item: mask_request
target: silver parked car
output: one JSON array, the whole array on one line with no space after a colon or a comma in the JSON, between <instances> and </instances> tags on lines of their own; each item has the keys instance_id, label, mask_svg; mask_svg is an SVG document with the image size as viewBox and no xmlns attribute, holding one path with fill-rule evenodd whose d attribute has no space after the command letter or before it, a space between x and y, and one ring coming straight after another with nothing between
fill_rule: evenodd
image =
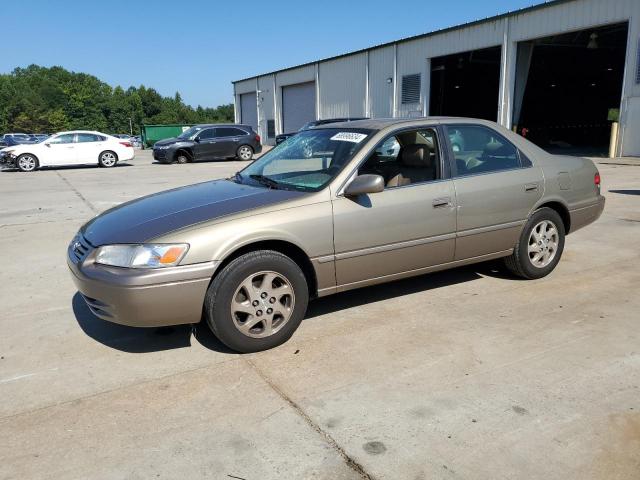
<instances>
[{"instance_id":1,"label":"silver parked car","mask_svg":"<svg viewBox=\"0 0 640 480\"><path fill-rule=\"evenodd\" d=\"M249 352L271 348L286 341L300 324L310 299L360 287L502 257L510 271L523 278L534 279L548 275L561 259L566 235L596 220L604 209L598 170L589 159L549 155L520 136L487 121L454 118L367 120L336 124L300 132L230 178L202 183L147 196L106 211L83 226L68 248L68 262L74 281L94 315L109 321L134 326L158 326L199 322L202 316L221 341L236 351Z\"/></svg>"}]
</instances>

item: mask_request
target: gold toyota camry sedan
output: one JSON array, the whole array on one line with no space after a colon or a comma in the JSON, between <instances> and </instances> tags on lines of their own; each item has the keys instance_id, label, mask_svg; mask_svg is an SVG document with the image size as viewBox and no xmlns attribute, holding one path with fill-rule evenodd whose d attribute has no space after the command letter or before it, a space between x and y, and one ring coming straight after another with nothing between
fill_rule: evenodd
<instances>
[{"instance_id":1,"label":"gold toyota camry sedan","mask_svg":"<svg viewBox=\"0 0 640 480\"><path fill-rule=\"evenodd\" d=\"M549 274L561 259L566 235L598 219L604 207L598 170L589 159L550 155L523 138L490 122L472 119L434 117L421 119L378 119L329 124L296 134L230 178L205 182L147 196L110 209L86 223L70 243L67 257L73 280L92 312L102 320L144 328L206 321L220 341L236 351L251 352L272 348L288 340L302 321L310 299L365 286L502 257L512 274L532 280Z\"/></svg>"}]
</instances>

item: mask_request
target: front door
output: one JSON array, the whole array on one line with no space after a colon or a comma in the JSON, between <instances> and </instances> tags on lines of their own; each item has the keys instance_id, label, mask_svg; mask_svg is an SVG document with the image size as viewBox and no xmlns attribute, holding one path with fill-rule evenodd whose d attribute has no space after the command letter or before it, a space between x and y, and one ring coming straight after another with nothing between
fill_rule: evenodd
<instances>
[{"instance_id":1,"label":"front door","mask_svg":"<svg viewBox=\"0 0 640 480\"><path fill-rule=\"evenodd\" d=\"M206 128L201 131L196 138L196 142L193 148L194 160L207 160L216 158L217 140L215 137L215 128Z\"/></svg>"},{"instance_id":2,"label":"front door","mask_svg":"<svg viewBox=\"0 0 640 480\"><path fill-rule=\"evenodd\" d=\"M501 134L485 125L447 125L451 157L455 159L453 184L455 188L458 208L457 223L458 234L456 242L456 261L506 251L514 247L518 240L522 228L530 212L543 193L543 176L540 167L533 166L529 159Z\"/></svg>"},{"instance_id":3,"label":"front door","mask_svg":"<svg viewBox=\"0 0 640 480\"><path fill-rule=\"evenodd\" d=\"M452 261L454 257L456 222L456 200L452 180L444 177L440 143L435 129L423 128L419 130L401 131L382 141L359 169L358 174L377 174L384 178L386 187L383 192L355 197L339 197L333 201L334 215L334 234L336 277L339 290L391 278L407 273L416 273L423 269Z\"/></svg>"},{"instance_id":4,"label":"front door","mask_svg":"<svg viewBox=\"0 0 640 480\"><path fill-rule=\"evenodd\" d=\"M40 164L44 166L47 165L71 165L77 163L77 158L74 140L75 135L71 133L67 134L57 135L45 141L44 143L47 149L44 158L40 159Z\"/></svg>"}]
</instances>

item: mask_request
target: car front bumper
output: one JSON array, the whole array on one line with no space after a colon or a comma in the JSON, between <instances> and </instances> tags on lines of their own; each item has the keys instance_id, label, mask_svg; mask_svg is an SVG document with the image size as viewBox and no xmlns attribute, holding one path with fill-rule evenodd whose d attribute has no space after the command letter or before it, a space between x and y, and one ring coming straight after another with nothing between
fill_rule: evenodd
<instances>
[{"instance_id":1,"label":"car front bumper","mask_svg":"<svg viewBox=\"0 0 640 480\"><path fill-rule=\"evenodd\" d=\"M104 320L123 325L138 327L156 327L183 324L198 323L201 318L205 295L217 264L212 262L158 269L134 269L104 266L94 262L95 249L84 258L78 259L71 243L67 256L67 262L75 285L93 314Z\"/></svg>"},{"instance_id":2,"label":"car front bumper","mask_svg":"<svg viewBox=\"0 0 640 480\"><path fill-rule=\"evenodd\" d=\"M153 151L153 158L158 161L165 162L168 156L167 154L168 154L169 149L160 149L154 148Z\"/></svg>"},{"instance_id":3,"label":"car front bumper","mask_svg":"<svg viewBox=\"0 0 640 480\"><path fill-rule=\"evenodd\" d=\"M13 155L9 153L4 152L0 152L0 166L7 167L15 167L16 165L16 157Z\"/></svg>"}]
</instances>

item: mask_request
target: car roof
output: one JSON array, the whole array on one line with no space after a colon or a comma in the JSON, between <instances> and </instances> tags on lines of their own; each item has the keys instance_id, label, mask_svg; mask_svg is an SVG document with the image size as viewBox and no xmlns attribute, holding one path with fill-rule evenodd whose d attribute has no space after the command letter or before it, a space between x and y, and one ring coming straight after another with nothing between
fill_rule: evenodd
<instances>
[{"instance_id":1,"label":"car roof","mask_svg":"<svg viewBox=\"0 0 640 480\"><path fill-rule=\"evenodd\" d=\"M471 118L457 117L430 116L428 117L394 118L378 118L372 119L356 120L345 122L338 122L327 125L319 125L314 129L327 128L360 128L365 129L378 130L397 125L408 125L421 124L425 125L456 122L463 123L489 124L494 123L483 120Z\"/></svg>"},{"instance_id":2,"label":"car roof","mask_svg":"<svg viewBox=\"0 0 640 480\"><path fill-rule=\"evenodd\" d=\"M69 131L57 132L56 135L67 134L72 134L83 133L100 135L105 136L112 136L98 131L82 130L72 130L74 131Z\"/></svg>"},{"instance_id":3,"label":"car roof","mask_svg":"<svg viewBox=\"0 0 640 480\"><path fill-rule=\"evenodd\" d=\"M253 128L249 125L244 124L226 123L219 123L215 124L198 124L193 126L202 128L206 127L236 127Z\"/></svg>"}]
</instances>

